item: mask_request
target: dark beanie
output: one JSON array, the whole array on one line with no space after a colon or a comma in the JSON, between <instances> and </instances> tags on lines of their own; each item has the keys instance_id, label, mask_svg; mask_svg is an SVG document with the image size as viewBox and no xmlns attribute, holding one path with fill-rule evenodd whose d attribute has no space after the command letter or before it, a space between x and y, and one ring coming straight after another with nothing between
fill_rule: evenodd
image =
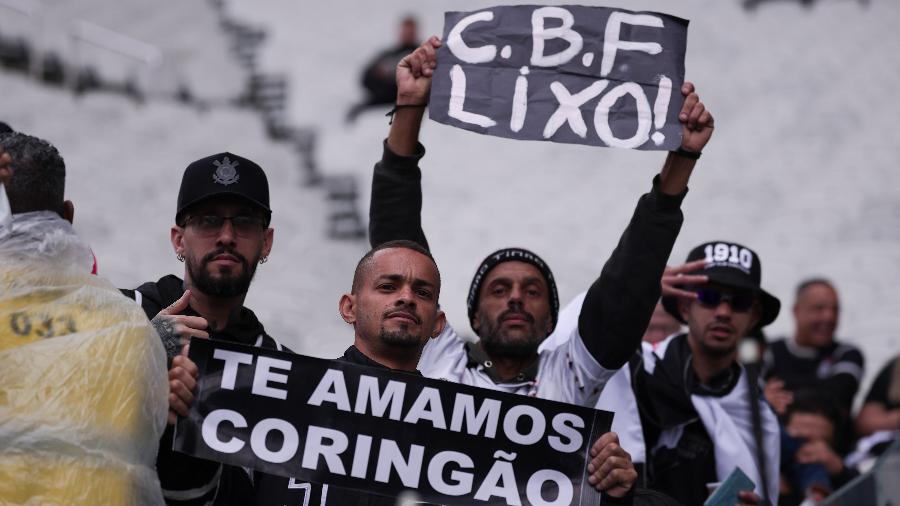
<instances>
[{"instance_id":1,"label":"dark beanie","mask_svg":"<svg viewBox=\"0 0 900 506\"><path fill-rule=\"evenodd\" d=\"M488 255L481 263L475 274L471 283L467 300L468 315L471 324L474 320L479 301L481 285L489 272L499 264L509 261L517 261L527 263L536 267L546 280L549 291L549 298L552 323L551 333L556 324L559 312L559 299L555 280L549 267L539 256L528 250L521 248L503 248Z\"/></svg>"}]
</instances>

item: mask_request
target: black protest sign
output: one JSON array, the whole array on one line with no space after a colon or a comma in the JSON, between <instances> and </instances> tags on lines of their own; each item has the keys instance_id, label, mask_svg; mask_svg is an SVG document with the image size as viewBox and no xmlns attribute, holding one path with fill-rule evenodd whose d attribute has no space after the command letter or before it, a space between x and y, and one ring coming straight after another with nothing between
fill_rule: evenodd
<instances>
[{"instance_id":1,"label":"black protest sign","mask_svg":"<svg viewBox=\"0 0 900 506\"><path fill-rule=\"evenodd\" d=\"M442 504L531 505L598 505L600 496L587 482L588 452L592 443L610 428L612 413L571 405L428 379L421 376L203 339L193 339L189 354L200 370L195 401L187 418L178 419L174 449L191 455L305 481L323 483L390 496L412 489L426 502Z\"/></svg>"},{"instance_id":2,"label":"black protest sign","mask_svg":"<svg viewBox=\"0 0 900 506\"><path fill-rule=\"evenodd\" d=\"M681 144L681 127L677 117L683 103L684 62L688 21L664 14L598 7L529 5L498 7L472 12L445 12L444 44L438 51L438 63L431 86L430 117L436 121L472 131L502 137L651 150L674 150Z\"/></svg>"}]
</instances>

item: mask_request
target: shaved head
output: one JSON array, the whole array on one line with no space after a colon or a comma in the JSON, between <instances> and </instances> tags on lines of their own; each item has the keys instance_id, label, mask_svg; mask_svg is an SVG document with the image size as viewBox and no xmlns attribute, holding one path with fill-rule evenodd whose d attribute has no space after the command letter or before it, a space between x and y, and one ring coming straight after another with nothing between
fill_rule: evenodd
<instances>
[{"instance_id":1,"label":"shaved head","mask_svg":"<svg viewBox=\"0 0 900 506\"><path fill-rule=\"evenodd\" d=\"M419 244L413 241L403 240L396 240L383 243L373 248L361 258L356 267L352 283L351 293L356 294L366 276L373 257L378 251L396 248L408 249L419 253L430 259L437 273L438 282L440 285L440 272L433 257L428 250Z\"/></svg>"}]
</instances>

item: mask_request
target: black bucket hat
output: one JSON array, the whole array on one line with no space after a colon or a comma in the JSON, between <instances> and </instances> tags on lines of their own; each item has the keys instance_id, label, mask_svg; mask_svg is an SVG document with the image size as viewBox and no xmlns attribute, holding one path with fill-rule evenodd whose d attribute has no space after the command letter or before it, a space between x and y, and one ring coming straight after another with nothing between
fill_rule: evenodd
<instances>
[{"instance_id":1,"label":"black bucket hat","mask_svg":"<svg viewBox=\"0 0 900 506\"><path fill-rule=\"evenodd\" d=\"M267 218L271 216L271 210L269 206L269 188L267 178L262 168L253 161L229 152L225 152L209 156L193 162L185 169L177 200L176 223L179 222L185 209L206 199L217 196L232 195L240 197L254 204L266 213Z\"/></svg>"},{"instance_id":2,"label":"black bucket hat","mask_svg":"<svg viewBox=\"0 0 900 506\"><path fill-rule=\"evenodd\" d=\"M704 275L708 277L708 282L741 289L750 290L759 296L762 306L762 312L759 322L753 330L760 329L775 320L779 313L781 304L779 300L761 288L760 284L761 276L761 263L756 253L748 248L739 244L723 241L713 241L696 246L689 254L685 262L706 259L706 266L701 270L690 273L694 275ZM662 300L662 304L667 312L682 323L686 323L678 309L677 296L665 296Z\"/></svg>"}]
</instances>

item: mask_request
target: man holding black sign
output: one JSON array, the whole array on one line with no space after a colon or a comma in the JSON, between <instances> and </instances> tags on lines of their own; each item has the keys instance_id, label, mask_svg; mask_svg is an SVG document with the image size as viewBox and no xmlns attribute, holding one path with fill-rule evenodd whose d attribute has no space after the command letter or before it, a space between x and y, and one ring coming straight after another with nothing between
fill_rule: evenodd
<instances>
[{"instance_id":1,"label":"man holding black sign","mask_svg":"<svg viewBox=\"0 0 900 506\"><path fill-rule=\"evenodd\" d=\"M488 388L493 388L592 407L606 381L637 350L660 293L659 281L682 221L680 207L694 163L713 132L713 119L689 83L681 90L686 97L679 117L683 124L683 140L679 151L670 153L651 192L641 198L632 221L599 278L588 291L580 318L577 338L543 355L537 354L538 345L554 328L558 310L555 282L549 268L538 256L524 249L503 249L488 256L477 271L467 300L472 327L481 338L480 345L467 345L449 328L426 347L419 365L424 374ZM370 239L373 245L392 239L410 239L427 246L420 222L421 192L418 162L425 150L417 140L425 103L428 99L440 41L434 36L398 65L398 107L385 145L383 159L375 167L370 215Z\"/></svg>"},{"instance_id":2,"label":"man holding black sign","mask_svg":"<svg viewBox=\"0 0 900 506\"><path fill-rule=\"evenodd\" d=\"M443 331L446 322L443 312L439 310L440 274L432 256L423 246L411 241L399 240L384 243L374 248L361 259L355 271L351 292L341 297L340 312L343 319L354 326L354 344L337 360L384 370L392 370L422 376L416 368L423 346ZM308 483L259 472L256 479L256 505L304 504L389 506L395 504L394 498L323 484ZM603 463L592 468L589 482L603 492L607 502L630 504L629 492L636 477L628 455L618 444L615 434L609 432L595 442L593 451ZM625 502L617 502L616 497L625 498Z\"/></svg>"}]
</instances>

